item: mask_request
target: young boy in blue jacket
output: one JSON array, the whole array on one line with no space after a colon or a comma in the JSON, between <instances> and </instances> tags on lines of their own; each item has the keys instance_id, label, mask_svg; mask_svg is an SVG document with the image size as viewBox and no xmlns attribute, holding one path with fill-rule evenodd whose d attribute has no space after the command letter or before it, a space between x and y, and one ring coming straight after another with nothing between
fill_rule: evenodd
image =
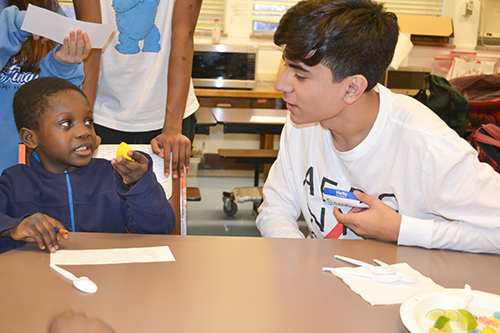
<instances>
[{"instance_id":1,"label":"young boy in blue jacket","mask_svg":"<svg viewBox=\"0 0 500 333\"><path fill-rule=\"evenodd\" d=\"M0 179L0 253L26 242L36 242L41 249L55 252L58 248L58 242L69 237L55 232L55 228L63 228L70 231L123 233L127 232L164 234L173 232L176 222L174 212L152 170L152 160L148 155L134 151L128 151L129 160L121 156L111 161L91 157L98 144L93 125L93 113L85 96L78 87L63 79L48 77L34 80L23 85L15 95L13 105L15 119L21 141L34 152L29 157L29 165L17 165L5 170Z\"/></svg>"}]
</instances>

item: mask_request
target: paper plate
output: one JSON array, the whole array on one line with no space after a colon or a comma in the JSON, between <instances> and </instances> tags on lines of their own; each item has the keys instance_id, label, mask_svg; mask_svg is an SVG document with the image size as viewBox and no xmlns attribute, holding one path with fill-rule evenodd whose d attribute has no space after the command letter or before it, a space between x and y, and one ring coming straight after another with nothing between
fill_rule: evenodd
<instances>
[{"instance_id":1,"label":"paper plate","mask_svg":"<svg viewBox=\"0 0 500 333\"><path fill-rule=\"evenodd\" d=\"M456 302L449 296L450 292L462 291L465 289L445 289L441 290L427 291L415 294L406 300L400 307L400 316L403 323L408 330L412 333L427 333L434 323L431 320L424 318L428 311L436 308L440 308L445 310L450 309L459 309ZM465 308L474 315L490 317L495 312L500 310L500 296L495 294L472 290L473 299L469 302ZM462 329L457 330L453 330L457 332Z\"/></svg>"}]
</instances>

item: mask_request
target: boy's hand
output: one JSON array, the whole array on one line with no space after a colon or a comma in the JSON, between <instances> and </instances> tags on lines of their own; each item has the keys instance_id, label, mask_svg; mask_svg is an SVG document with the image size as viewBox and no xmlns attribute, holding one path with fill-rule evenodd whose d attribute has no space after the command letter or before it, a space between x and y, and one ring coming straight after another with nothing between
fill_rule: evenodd
<instances>
[{"instance_id":1,"label":"boy's hand","mask_svg":"<svg viewBox=\"0 0 500 333\"><path fill-rule=\"evenodd\" d=\"M346 214L342 214L336 206L333 212L336 219L343 224L357 235L366 238L376 239L393 242L397 242L401 221L401 215L380 200L359 191L354 191L354 195L361 201L367 204L370 207L367 209L353 208Z\"/></svg>"},{"instance_id":2,"label":"boy's hand","mask_svg":"<svg viewBox=\"0 0 500 333\"><path fill-rule=\"evenodd\" d=\"M111 163L117 172L119 173L123 180L124 184L131 186L135 185L149 170L149 159L142 154L132 150L128 150L127 155L132 158L132 160L128 160L122 156L117 157L116 159L112 159Z\"/></svg>"},{"instance_id":3,"label":"boy's hand","mask_svg":"<svg viewBox=\"0 0 500 333\"><path fill-rule=\"evenodd\" d=\"M60 50L55 53L56 58L60 61L64 63L80 63L87 57L91 50L91 43L87 33L82 33L82 30L77 30L76 35L73 30L70 32L69 37L65 37L63 44Z\"/></svg>"},{"instance_id":4,"label":"boy's hand","mask_svg":"<svg viewBox=\"0 0 500 333\"><path fill-rule=\"evenodd\" d=\"M57 243L63 239L67 240L70 236L67 234L62 234L56 233L55 228L59 228L64 229L63 224L47 215L40 213L36 213L22 220L20 224L16 227L6 231L6 232L2 234L18 241L24 241L30 243L36 242L41 250L48 248L50 252L55 252L59 247Z\"/></svg>"}]
</instances>

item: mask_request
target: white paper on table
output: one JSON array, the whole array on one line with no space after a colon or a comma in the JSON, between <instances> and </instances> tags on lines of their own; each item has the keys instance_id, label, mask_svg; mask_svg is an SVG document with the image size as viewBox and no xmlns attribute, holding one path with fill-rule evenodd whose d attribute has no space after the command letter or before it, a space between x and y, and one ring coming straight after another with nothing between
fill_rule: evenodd
<instances>
[{"instance_id":1,"label":"white paper on table","mask_svg":"<svg viewBox=\"0 0 500 333\"><path fill-rule=\"evenodd\" d=\"M76 31L79 29L88 34L93 48L100 49L104 49L107 43L113 36L116 29L113 25L99 24L75 20L46 9L29 4L21 29L28 32L50 39L60 44L63 44L64 38L68 36L70 31Z\"/></svg>"},{"instance_id":2,"label":"white paper on table","mask_svg":"<svg viewBox=\"0 0 500 333\"><path fill-rule=\"evenodd\" d=\"M175 261L175 260L168 246L159 246L157 247L128 248L93 250L60 250L50 255L50 265L89 265L112 264L137 263Z\"/></svg>"},{"instance_id":3,"label":"white paper on table","mask_svg":"<svg viewBox=\"0 0 500 333\"><path fill-rule=\"evenodd\" d=\"M155 174L158 181L162 186L168 199L172 196L172 181L171 177L172 173L170 173L168 179L164 173L164 160L157 155L153 153L152 149L150 145L142 144L130 144L131 149L137 151L137 150L142 151L149 154L153 161L153 171ZM101 158L110 160L116 158L116 154L119 144L101 144L96 150L93 155L94 158Z\"/></svg>"},{"instance_id":4,"label":"white paper on table","mask_svg":"<svg viewBox=\"0 0 500 333\"><path fill-rule=\"evenodd\" d=\"M286 117L282 117L262 116L253 116L250 118L250 122L267 123L272 123L285 124L286 122Z\"/></svg>"}]
</instances>

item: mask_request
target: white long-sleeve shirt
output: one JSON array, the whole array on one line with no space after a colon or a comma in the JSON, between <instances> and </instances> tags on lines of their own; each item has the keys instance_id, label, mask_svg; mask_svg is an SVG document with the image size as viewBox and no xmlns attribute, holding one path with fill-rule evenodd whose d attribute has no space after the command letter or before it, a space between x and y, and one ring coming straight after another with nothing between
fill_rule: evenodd
<instances>
[{"instance_id":1,"label":"white long-sleeve shirt","mask_svg":"<svg viewBox=\"0 0 500 333\"><path fill-rule=\"evenodd\" d=\"M435 248L442 248L476 252L487 252L500 253L500 176L488 165L477 160L477 152L451 129L436 115L421 103L410 97L393 93L379 84L380 107L377 118L369 134L360 144L350 151L340 152L335 148L331 132L316 124L301 126L293 125L288 118L281 137L279 157L272 167L264 188L264 199L256 223L264 237L304 237L296 223L301 211L313 237L322 238L357 237L350 231L338 224L333 214L333 206L324 201L324 187L348 191L358 189L382 201L403 215L397 244ZM338 206L344 214L350 207Z\"/></svg>"}]
</instances>

